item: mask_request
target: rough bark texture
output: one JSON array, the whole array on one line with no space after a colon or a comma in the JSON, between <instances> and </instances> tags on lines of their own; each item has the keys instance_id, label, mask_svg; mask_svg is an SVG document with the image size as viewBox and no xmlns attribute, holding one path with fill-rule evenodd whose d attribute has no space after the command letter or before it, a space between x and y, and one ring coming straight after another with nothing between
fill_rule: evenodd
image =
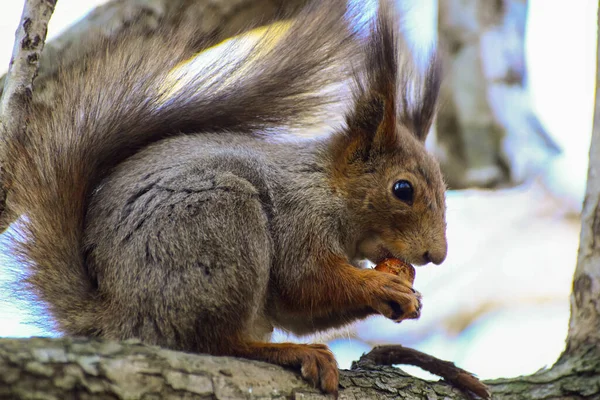
<instances>
[{"instance_id":1,"label":"rough bark texture","mask_svg":"<svg viewBox=\"0 0 600 400\"><path fill-rule=\"evenodd\" d=\"M20 22L16 32L13 51L7 75L8 79L3 81L2 96L0 100L0 131L4 137L4 129L14 131L18 129L25 129L25 124L28 106L32 99L33 89L33 82L38 73L40 56L43 49L46 36L48 23L55 7L56 0L26 0ZM8 192L7 184L4 179L4 148L0 144L0 232L7 228L13 219L6 207L6 200Z\"/></svg>"},{"instance_id":2,"label":"rough bark texture","mask_svg":"<svg viewBox=\"0 0 600 400\"><path fill-rule=\"evenodd\" d=\"M78 339L48 339L35 338L23 340L0 339L0 399L222 399L321 399L332 398L323 395L300 378L299 373L269 364L239 359L180 353L130 342L120 343ZM558 368L528 377L487 382L492 392L493 399L579 399L600 398L600 359L596 357L594 362L578 362L576 369ZM371 369L355 369L341 372L339 399L469 399L469 396L443 382L431 382L411 377L399 369L391 367L375 367Z\"/></svg>"},{"instance_id":3,"label":"rough bark texture","mask_svg":"<svg viewBox=\"0 0 600 400\"><path fill-rule=\"evenodd\" d=\"M22 126L24 121L27 105L32 100L33 86L33 81L37 75L41 53L43 49L49 20L54 10L56 2L49 0L29 0L25 3L19 26L16 33L12 56L7 75L8 79L4 81L3 95L0 101L0 114L2 122L5 126Z\"/></svg>"},{"instance_id":4,"label":"rough bark texture","mask_svg":"<svg viewBox=\"0 0 600 400\"><path fill-rule=\"evenodd\" d=\"M409 348L399 345L375 346L368 354L364 354L355 365L359 367L371 367L374 365L388 365L405 364L419 367L424 370L440 377L453 386L465 391L470 392L486 399L490 398L490 393L488 388L470 372L457 367L454 363L438 359L428 354Z\"/></svg>"},{"instance_id":5,"label":"rough bark texture","mask_svg":"<svg viewBox=\"0 0 600 400\"><path fill-rule=\"evenodd\" d=\"M490 1L468 0L439 0L439 33L440 47L445 65L445 85L442 91L442 106L438 115L436 151L442 164L442 168L451 189L472 186L493 186L504 183L518 183L531 176L548 157L556 153L558 149L542 128L533 111L524 85L525 67L524 39L527 7L526 0L506 0Z\"/></svg>"},{"instance_id":6,"label":"rough bark texture","mask_svg":"<svg viewBox=\"0 0 600 400\"><path fill-rule=\"evenodd\" d=\"M600 83L600 65L597 61L596 96L593 129L589 157L589 162L586 193L581 217L582 221L577 267L574 276L573 288L571 298L571 317L566 351L565 355L580 353L581 348L591 344L600 345L600 93L597 88ZM600 55L600 39L597 46Z\"/></svg>"}]
</instances>

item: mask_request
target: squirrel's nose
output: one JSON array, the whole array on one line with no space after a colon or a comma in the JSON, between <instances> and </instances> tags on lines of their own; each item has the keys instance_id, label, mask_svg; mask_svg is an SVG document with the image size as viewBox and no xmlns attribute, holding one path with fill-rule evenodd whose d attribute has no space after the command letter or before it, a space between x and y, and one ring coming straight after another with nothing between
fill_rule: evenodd
<instances>
[{"instance_id":1,"label":"squirrel's nose","mask_svg":"<svg viewBox=\"0 0 600 400\"><path fill-rule=\"evenodd\" d=\"M428 251L423 254L424 263L430 263L431 261L431 260L430 256L429 251Z\"/></svg>"},{"instance_id":2,"label":"squirrel's nose","mask_svg":"<svg viewBox=\"0 0 600 400\"><path fill-rule=\"evenodd\" d=\"M443 248L433 250L433 249L426 251L423 255L423 256L425 263L429 263L429 262L433 263L437 265L441 264L445 259L447 254L447 247L443 245Z\"/></svg>"}]
</instances>

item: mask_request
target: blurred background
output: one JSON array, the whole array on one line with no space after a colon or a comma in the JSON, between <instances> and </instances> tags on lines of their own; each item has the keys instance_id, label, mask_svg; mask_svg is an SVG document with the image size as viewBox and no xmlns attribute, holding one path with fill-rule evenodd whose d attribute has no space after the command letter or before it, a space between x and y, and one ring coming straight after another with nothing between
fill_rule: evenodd
<instances>
[{"instance_id":1,"label":"blurred background","mask_svg":"<svg viewBox=\"0 0 600 400\"><path fill-rule=\"evenodd\" d=\"M418 268L415 286L424 296L422 319L395 324L378 316L318 339L330 343L343 369L374 345L395 342L450 360L484 378L507 377L528 374L553 363L563 349L569 320L569 298L579 238L579 215L585 187L594 98L596 54L596 19L598 2L590 0L567 1L563 0L400 0L404 14L404 26L415 52L426 58L436 43L445 61L445 82L436 132L427 143L440 161L450 189L448 196L449 256L443 265ZM0 296L0 336L53 335L30 322L36 310L16 302L6 290ZM50 23L48 41L105 0L60 0ZM0 18L0 73L7 71L16 27L22 10L22 1L3 3ZM13 280L0 266L0 284ZM11 263L1 242L2 266ZM307 340L293 338L278 331L276 340ZM373 10L366 6L365 15Z\"/></svg>"}]
</instances>

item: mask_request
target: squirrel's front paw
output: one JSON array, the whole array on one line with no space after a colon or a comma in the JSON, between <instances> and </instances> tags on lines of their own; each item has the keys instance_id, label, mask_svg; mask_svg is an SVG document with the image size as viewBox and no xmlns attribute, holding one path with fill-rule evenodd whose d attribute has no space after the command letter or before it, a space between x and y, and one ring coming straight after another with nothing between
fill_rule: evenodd
<instances>
[{"instance_id":1,"label":"squirrel's front paw","mask_svg":"<svg viewBox=\"0 0 600 400\"><path fill-rule=\"evenodd\" d=\"M380 314L397 322L407 319L419 319L422 306L421 299L421 294L413 289L410 283L400 277L386 273L378 273L369 283L370 288L372 295L372 302L371 307Z\"/></svg>"}]
</instances>

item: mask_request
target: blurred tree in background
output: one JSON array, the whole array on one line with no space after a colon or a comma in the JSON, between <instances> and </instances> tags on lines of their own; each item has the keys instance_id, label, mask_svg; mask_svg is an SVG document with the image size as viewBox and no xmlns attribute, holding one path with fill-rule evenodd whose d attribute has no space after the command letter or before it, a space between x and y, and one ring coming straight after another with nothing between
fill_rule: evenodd
<instances>
[{"instance_id":1,"label":"blurred tree in background","mask_svg":"<svg viewBox=\"0 0 600 400\"><path fill-rule=\"evenodd\" d=\"M442 94L442 102L437 121L437 144L434 148L451 189L470 187L492 187L500 185L514 185L534 176L547 159L560 150L544 129L535 114L526 87L525 38L525 27L527 19L527 0L439 0L439 48L445 65L445 84Z\"/></svg>"}]
</instances>

